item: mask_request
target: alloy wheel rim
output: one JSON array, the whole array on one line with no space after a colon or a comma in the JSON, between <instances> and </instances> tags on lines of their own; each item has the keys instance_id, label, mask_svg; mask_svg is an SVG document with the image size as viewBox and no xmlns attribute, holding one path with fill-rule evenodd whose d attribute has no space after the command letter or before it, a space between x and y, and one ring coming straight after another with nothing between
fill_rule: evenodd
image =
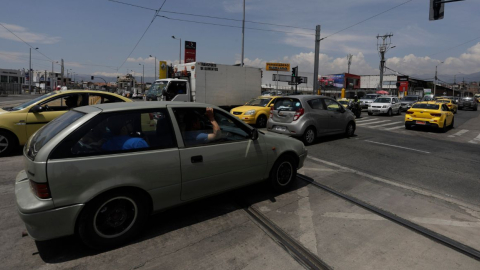
<instances>
[{"instance_id":1,"label":"alloy wheel rim","mask_svg":"<svg viewBox=\"0 0 480 270\"><path fill-rule=\"evenodd\" d=\"M285 186L289 184L291 180L293 173L293 168L290 162L284 161L279 166L277 170L277 181L280 186Z\"/></svg>"},{"instance_id":2,"label":"alloy wheel rim","mask_svg":"<svg viewBox=\"0 0 480 270\"><path fill-rule=\"evenodd\" d=\"M136 221L138 213L138 209L136 203L130 198L121 196L123 197L116 197L109 200L100 206L94 215L93 226L95 231L100 237L107 238L113 238L118 237L129 231Z\"/></svg>"},{"instance_id":3,"label":"alloy wheel rim","mask_svg":"<svg viewBox=\"0 0 480 270\"><path fill-rule=\"evenodd\" d=\"M308 131L307 129L306 137L306 141L309 143L313 142L314 137L314 133L313 130L309 129Z\"/></svg>"},{"instance_id":4,"label":"alloy wheel rim","mask_svg":"<svg viewBox=\"0 0 480 270\"><path fill-rule=\"evenodd\" d=\"M8 147L9 142L7 138L5 136L1 135L0 136L0 153L4 152Z\"/></svg>"}]
</instances>

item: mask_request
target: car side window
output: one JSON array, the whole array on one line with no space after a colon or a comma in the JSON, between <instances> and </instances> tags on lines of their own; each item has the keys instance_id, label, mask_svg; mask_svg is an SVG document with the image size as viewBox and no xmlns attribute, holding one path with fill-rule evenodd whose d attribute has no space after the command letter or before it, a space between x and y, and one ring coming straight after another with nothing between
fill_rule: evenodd
<instances>
[{"instance_id":1,"label":"car side window","mask_svg":"<svg viewBox=\"0 0 480 270\"><path fill-rule=\"evenodd\" d=\"M216 139L210 140L208 139L208 135L213 133L213 125L206 115L206 108L175 108L174 113L179 126L184 143L186 147L212 144L233 142L247 140L250 138L250 129L231 116L220 111L214 109L214 118L220 128L220 134Z\"/></svg>"},{"instance_id":2,"label":"car side window","mask_svg":"<svg viewBox=\"0 0 480 270\"><path fill-rule=\"evenodd\" d=\"M334 100L326 98L327 99L323 99L323 100L328 111L337 111L343 106L339 104L339 103Z\"/></svg>"},{"instance_id":3,"label":"car side window","mask_svg":"<svg viewBox=\"0 0 480 270\"><path fill-rule=\"evenodd\" d=\"M92 105L108 103L121 102L122 102L122 100L116 97L112 96L97 94L89 94L88 105Z\"/></svg>"},{"instance_id":4,"label":"car side window","mask_svg":"<svg viewBox=\"0 0 480 270\"><path fill-rule=\"evenodd\" d=\"M46 101L41 103L40 106L44 107L45 111L67 111L71 109L85 105L84 95L82 94L70 94L66 95L63 95Z\"/></svg>"},{"instance_id":5,"label":"car side window","mask_svg":"<svg viewBox=\"0 0 480 270\"><path fill-rule=\"evenodd\" d=\"M170 119L166 109L154 109L156 110L126 112L118 113L107 113L99 115L75 131L66 139L62 142L58 148L54 151L53 158L60 158L81 156L102 155L116 153L141 151L150 150L172 148L177 147L176 143L174 133Z\"/></svg>"},{"instance_id":6,"label":"car side window","mask_svg":"<svg viewBox=\"0 0 480 270\"><path fill-rule=\"evenodd\" d=\"M313 99L306 102L310 105L310 106L312 109L319 110L325 110L324 104L322 103L320 99Z\"/></svg>"},{"instance_id":7,"label":"car side window","mask_svg":"<svg viewBox=\"0 0 480 270\"><path fill-rule=\"evenodd\" d=\"M446 106L448 105L442 104L442 107L443 111L449 111L449 108Z\"/></svg>"}]
</instances>

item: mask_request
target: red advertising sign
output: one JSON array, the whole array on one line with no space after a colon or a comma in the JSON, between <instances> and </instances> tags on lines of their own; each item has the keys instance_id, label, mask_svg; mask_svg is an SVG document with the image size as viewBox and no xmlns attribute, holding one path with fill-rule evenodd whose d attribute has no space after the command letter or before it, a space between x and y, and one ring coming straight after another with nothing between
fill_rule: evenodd
<instances>
[{"instance_id":1,"label":"red advertising sign","mask_svg":"<svg viewBox=\"0 0 480 270\"><path fill-rule=\"evenodd\" d=\"M184 59L185 59L184 63L187 63L196 62L196 42L189 41L185 41L185 54Z\"/></svg>"},{"instance_id":2,"label":"red advertising sign","mask_svg":"<svg viewBox=\"0 0 480 270\"><path fill-rule=\"evenodd\" d=\"M400 83L399 90L400 92L404 92L408 90L408 81L401 81Z\"/></svg>"}]
</instances>

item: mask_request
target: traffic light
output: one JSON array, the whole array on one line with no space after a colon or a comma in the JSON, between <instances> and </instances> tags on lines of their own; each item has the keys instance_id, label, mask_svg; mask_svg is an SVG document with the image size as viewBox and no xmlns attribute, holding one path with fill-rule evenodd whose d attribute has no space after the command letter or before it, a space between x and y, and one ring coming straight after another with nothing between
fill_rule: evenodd
<instances>
[{"instance_id":1,"label":"traffic light","mask_svg":"<svg viewBox=\"0 0 480 270\"><path fill-rule=\"evenodd\" d=\"M298 77L297 80L298 85L299 84L303 83L303 77Z\"/></svg>"},{"instance_id":2,"label":"traffic light","mask_svg":"<svg viewBox=\"0 0 480 270\"><path fill-rule=\"evenodd\" d=\"M444 4L442 0L430 0L430 5L429 20L439 20L444 18Z\"/></svg>"},{"instance_id":3,"label":"traffic light","mask_svg":"<svg viewBox=\"0 0 480 270\"><path fill-rule=\"evenodd\" d=\"M292 69L291 83L294 84L296 83L296 78L298 74L298 66L294 67Z\"/></svg>"},{"instance_id":4,"label":"traffic light","mask_svg":"<svg viewBox=\"0 0 480 270\"><path fill-rule=\"evenodd\" d=\"M94 80L94 76L91 76L91 80Z\"/></svg>"}]
</instances>

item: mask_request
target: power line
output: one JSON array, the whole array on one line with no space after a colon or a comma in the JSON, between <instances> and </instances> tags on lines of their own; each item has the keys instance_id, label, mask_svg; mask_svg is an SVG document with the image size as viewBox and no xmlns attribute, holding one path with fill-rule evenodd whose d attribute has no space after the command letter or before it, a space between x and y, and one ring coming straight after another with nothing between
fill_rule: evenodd
<instances>
[{"instance_id":1,"label":"power line","mask_svg":"<svg viewBox=\"0 0 480 270\"><path fill-rule=\"evenodd\" d=\"M244 20L230 18L205 15L189 13L177 12L173 11L169 11L163 10L165 11L159 11L161 13L167 13L183 15L201 17L214 19L225 20L236 21L241 22ZM268 22L251 21L245 20L245 22L257 24L261 24L268 25L283 27L293 28L306 30L310 30L315 31L315 29L299 27L295 26L281 24L267 23ZM109 1L131 6L144 9L155 11L158 11L158 10L142 6L135 5L128 3L123 2L114 0L107 0Z\"/></svg>"},{"instance_id":2,"label":"power line","mask_svg":"<svg viewBox=\"0 0 480 270\"><path fill-rule=\"evenodd\" d=\"M33 51L36 51L51 61L54 62L54 60L53 60L41 52L33 46L28 43L21 38L12 31L6 27L6 26L1 23L0 24L0 25L12 34L19 39L24 43L30 47L31 48L35 50Z\"/></svg>"},{"instance_id":3,"label":"power line","mask_svg":"<svg viewBox=\"0 0 480 270\"><path fill-rule=\"evenodd\" d=\"M480 37L477 37L461 44L454 46L439 52L429 55L427 56L430 57L447 51L464 45L476 40L480 39Z\"/></svg>"},{"instance_id":4,"label":"power line","mask_svg":"<svg viewBox=\"0 0 480 270\"><path fill-rule=\"evenodd\" d=\"M401 6L413 1L414 0L409 0L407 1L402 3L398 5L386 10L382 12L365 19L359 22L347 27L336 32L321 39L322 40L337 34L351 28L369 20L385 13Z\"/></svg>"},{"instance_id":5,"label":"power line","mask_svg":"<svg viewBox=\"0 0 480 270\"><path fill-rule=\"evenodd\" d=\"M158 15L158 17L167 18L165 19L180 21L194 23L219 26L225 27L236 28L242 28L241 26L237 26L221 24L211 23L196 21L180 19L172 18L167 17L162 15ZM254 28L249 27L245 27L245 29L256 30L260 31L275 32L286 33L290 34L303 35L308 35L315 36L315 34L300 33L294 32L285 31L268 29Z\"/></svg>"}]
</instances>

